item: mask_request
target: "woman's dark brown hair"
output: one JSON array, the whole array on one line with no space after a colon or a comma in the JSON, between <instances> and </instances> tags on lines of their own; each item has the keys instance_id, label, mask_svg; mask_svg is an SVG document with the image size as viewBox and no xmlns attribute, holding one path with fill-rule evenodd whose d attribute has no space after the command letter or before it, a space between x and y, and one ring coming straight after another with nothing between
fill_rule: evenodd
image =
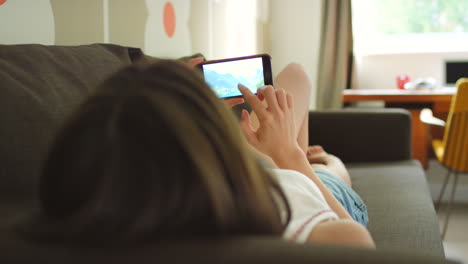
<instances>
[{"instance_id":1,"label":"woman's dark brown hair","mask_svg":"<svg viewBox=\"0 0 468 264\"><path fill-rule=\"evenodd\" d=\"M98 90L83 103L57 136L45 165L40 185L41 224L45 233L66 240L81 242L103 242L154 241L187 237L266 234L281 235L289 218L289 206L281 189L249 151L234 116L213 93L196 71L176 61L163 60L152 64L132 65L120 71L104 82Z\"/></svg>"}]
</instances>

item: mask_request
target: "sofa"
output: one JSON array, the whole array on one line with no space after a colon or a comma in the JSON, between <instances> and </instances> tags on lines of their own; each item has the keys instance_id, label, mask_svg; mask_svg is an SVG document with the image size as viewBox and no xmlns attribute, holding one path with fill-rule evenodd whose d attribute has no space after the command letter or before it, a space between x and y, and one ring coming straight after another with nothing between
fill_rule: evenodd
<instances>
[{"instance_id":1,"label":"sofa","mask_svg":"<svg viewBox=\"0 0 468 264\"><path fill-rule=\"evenodd\" d=\"M435 263L453 263L445 259L436 216L423 170L419 163L411 159L410 138L410 116L406 111L397 109L386 109L378 111L349 110L329 111L312 111L309 116L310 144L321 144L329 152L341 157L348 167L353 181L353 186L367 204L370 221L368 228L376 243L378 250L370 250L315 244L300 245L285 241L277 237L237 237L222 239L201 238L196 240L178 241L164 241L142 247L116 248L104 245L100 246L44 244L33 241L19 233L16 225L37 209L37 185L42 165L52 138L63 122L83 99L105 78L120 68L134 62L143 56L142 50L107 44L97 44L77 46L48 46L29 44L25 45L0 45L0 263L185 263L193 260L202 263Z\"/></svg>"}]
</instances>

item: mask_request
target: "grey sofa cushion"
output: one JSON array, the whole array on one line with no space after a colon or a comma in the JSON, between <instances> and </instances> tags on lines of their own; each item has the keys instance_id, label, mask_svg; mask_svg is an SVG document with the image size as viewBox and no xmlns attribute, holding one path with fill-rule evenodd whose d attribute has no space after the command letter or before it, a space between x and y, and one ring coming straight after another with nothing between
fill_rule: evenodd
<instances>
[{"instance_id":1,"label":"grey sofa cushion","mask_svg":"<svg viewBox=\"0 0 468 264\"><path fill-rule=\"evenodd\" d=\"M353 183L353 187L361 196L367 205L370 219L368 228L372 235L378 248L395 249L409 249L417 251L422 251L426 254L444 256L440 235L438 222L432 202L424 172L418 161L408 160L408 161L347 164Z\"/></svg>"},{"instance_id":2,"label":"grey sofa cushion","mask_svg":"<svg viewBox=\"0 0 468 264\"><path fill-rule=\"evenodd\" d=\"M69 47L33 45L0 45L0 187L0 195L1 201L8 201L8 205L14 200L29 200L33 201L38 175L50 141L56 129L77 104L101 81L122 66L130 63L132 58L138 57L141 51L113 45L89 45Z\"/></svg>"}]
</instances>

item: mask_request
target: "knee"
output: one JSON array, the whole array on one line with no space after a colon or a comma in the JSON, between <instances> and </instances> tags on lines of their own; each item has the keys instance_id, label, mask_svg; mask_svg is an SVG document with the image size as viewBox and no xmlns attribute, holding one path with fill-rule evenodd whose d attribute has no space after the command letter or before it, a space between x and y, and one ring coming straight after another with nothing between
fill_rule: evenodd
<instances>
[{"instance_id":1,"label":"knee","mask_svg":"<svg viewBox=\"0 0 468 264\"><path fill-rule=\"evenodd\" d=\"M276 77L275 81L278 81L283 83L292 84L295 86L299 85L300 86L308 87L312 84L310 84L310 79L303 65L298 63L289 63Z\"/></svg>"},{"instance_id":2,"label":"knee","mask_svg":"<svg viewBox=\"0 0 468 264\"><path fill-rule=\"evenodd\" d=\"M283 70L283 72L286 72L300 74L306 74L304 66L301 64L293 62L294 63L289 63Z\"/></svg>"},{"instance_id":3,"label":"knee","mask_svg":"<svg viewBox=\"0 0 468 264\"><path fill-rule=\"evenodd\" d=\"M306 74L305 69L301 64L295 63L290 63L277 75L274 81L275 85L276 86L285 90L292 95L297 103L301 107L298 109L308 109L309 105L308 100L309 102L310 93L312 88L312 84L308 75Z\"/></svg>"},{"instance_id":4,"label":"knee","mask_svg":"<svg viewBox=\"0 0 468 264\"><path fill-rule=\"evenodd\" d=\"M293 79L296 83L303 84L309 86L310 84L310 79L307 73L305 68L302 64L296 63L290 63L285 67L284 67L277 77L278 78L289 79Z\"/></svg>"}]
</instances>

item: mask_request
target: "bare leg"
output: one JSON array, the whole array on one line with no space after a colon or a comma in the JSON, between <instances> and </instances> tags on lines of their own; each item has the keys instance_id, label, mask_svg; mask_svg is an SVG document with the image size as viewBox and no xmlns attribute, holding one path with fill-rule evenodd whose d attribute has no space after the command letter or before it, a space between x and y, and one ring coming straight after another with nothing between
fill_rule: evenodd
<instances>
[{"instance_id":1,"label":"bare leg","mask_svg":"<svg viewBox=\"0 0 468 264\"><path fill-rule=\"evenodd\" d=\"M352 185L350 177L348 172L342 161L334 155L329 154L323 150L322 146L311 146L308 148L307 157L308 159L314 169L320 169L328 171L342 180L350 186Z\"/></svg>"},{"instance_id":2,"label":"bare leg","mask_svg":"<svg viewBox=\"0 0 468 264\"><path fill-rule=\"evenodd\" d=\"M301 148L306 154L308 147L308 122L309 102L311 86L311 81L301 65L293 63L291 63L284 68L276 77L274 81L275 89L283 89L292 96L294 103L294 112L297 135L297 140ZM258 120L254 112L251 114L251 122L254 129L258 127Z\"/></svg>"},{"instance_id":3,"label":"bare leg","mask_svg":"<svg viewBox=\"0 0 468 264\"><path fill-rule=\"evenodd\" d=\"M313 168L319 168L330 172L334 175L338 177L350 186L351 186L351 180L348 171L340 159L332 155L325 152L321 146L309 146L308 137L308 118L310 91L312 86L309 78L301 65L293 63L285 67L276 77L274 81L275 89L283 89L289 93L292 97L294 102L294 112L297 135L297 140L299 145L306 155ZM254 112L251 113L251 121L253 129L258 128L258 120Z\"/></svg>"}]
</instances>

